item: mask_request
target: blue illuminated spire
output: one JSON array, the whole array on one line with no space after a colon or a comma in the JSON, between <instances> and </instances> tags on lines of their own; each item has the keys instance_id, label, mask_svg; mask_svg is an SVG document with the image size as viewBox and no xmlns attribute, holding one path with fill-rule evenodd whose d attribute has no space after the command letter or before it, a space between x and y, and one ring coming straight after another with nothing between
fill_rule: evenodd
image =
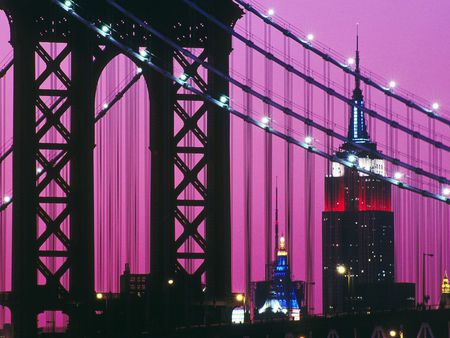
<instances>
[{"instance_id":1,"label":"blue illuminated spire","mask_svg":"<svg viewBox=\"0 0 450 338\"><path fill-rule=\"evenodd\" d=\"M357 75L355 78L355 88L353 92L353 98L352 96L353 104L351 107L351 116L349 125L348 136L348 141L356 143L369 143L370 139L367 130L365 118L363 109L364 105L364 98L361 87L361 83L360 79ZM360 72L360 61L359 44L359 40L358 25L357 25L356 48L356 72L359 76Z\"/></svg>"}]
</instances>

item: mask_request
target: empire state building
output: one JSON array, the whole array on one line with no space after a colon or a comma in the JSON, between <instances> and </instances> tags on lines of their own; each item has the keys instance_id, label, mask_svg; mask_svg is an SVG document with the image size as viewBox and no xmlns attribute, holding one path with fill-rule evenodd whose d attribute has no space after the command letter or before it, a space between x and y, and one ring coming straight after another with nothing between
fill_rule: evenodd
<instances>
[{"instance_id":1,"label":"empire state building","mask_svg":"<svg viewBox=\"0 0 450 338\"><path fill-rule=\"evenodd\" d=\"M355 290L360 286L394 282L394 218L391 205L391 189L390 184L379 179L360 173L356 170L345 167L339 163L332 163L332 174L325 178L325 209L323 213L323 291L324 313L338 313L353 310L356 297ZM385 176L385 163L383 159L373 154L377 149L377 145L369 138L364 111L364 99L360 79L356 76L348 132L348 141L339 148L336 155L369 171ZM359 47L357 38L356 65L356 73L360 75L360 62Z\"/></svg>"}]
</instances>

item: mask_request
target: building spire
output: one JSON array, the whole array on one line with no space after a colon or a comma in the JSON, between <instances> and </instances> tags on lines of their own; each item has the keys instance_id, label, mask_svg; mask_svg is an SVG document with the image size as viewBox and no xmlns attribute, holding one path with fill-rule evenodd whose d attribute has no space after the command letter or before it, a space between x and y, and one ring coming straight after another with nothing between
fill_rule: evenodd
<instances>
[{"instance_id":1,"label":"building spire","mask_svg":"<svg viewBox=\"0 0 450 338\"><path fill-rule=\"evenodd\" d=\"M363 93L361 87L361 81L359 75L361 74L360 65L359 35L359 23L356 26L356 52L355 87L353 93L350 120L348 134L348 139L350 142L361 143L365 143L370 142L369 136L367 130L363 108L364 106L364 98Z\"/></svg>"},{"instance_id":2,"label":"building spire","mask_svg":"<svg viewBox=\"0 0 450 338\"><path fill-rule=\"evenodd\" d=\"M357 75L360 75L360 61L359 40L359 23L357 23L356 26L356 67L355 71ZM353 94L353 99L356 100L360 101L364 100L361 88L361 82L359 76L355 76L355 88Z\"/></svg>"}]
</instances>

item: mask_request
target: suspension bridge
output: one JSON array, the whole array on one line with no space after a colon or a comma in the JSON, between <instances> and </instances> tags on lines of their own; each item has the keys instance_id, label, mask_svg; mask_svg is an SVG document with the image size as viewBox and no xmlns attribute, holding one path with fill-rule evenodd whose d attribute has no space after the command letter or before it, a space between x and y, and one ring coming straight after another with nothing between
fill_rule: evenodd
<instances>
[{"instance_id":1,"label":"suspension bridge","mask_svg":"<svg viewBox=\"0 0 450 338\"><path fill-rule=\"evenodd\" d=\"M141 1L87 0L24 1L0 0L10 32L11 51L0 63L0 287L0 326L8 326L13 337L33 337L50 333L78 337L115 336L214 336L375 337L397 336L438 337L450 335L447 309L436 309L441 295L441 278L448 267L450 183L448 163L450 148L450 114L437 103L428 101L365 69L363 49L353 58L343 56L274 15L274 11L244 0L173 0L155 4ZM395 312L329 316L323 305L322 211L340 211L336 205L324 208L326 178L336 177L336 169L352 172L393 192L383 210L392 213L395 281L415 284L414 296L422 311L399 309ZM280 232L285 239L291 273L304 283L301 321L258 321L253 319L254 282L270 280ZM123 275L142 279L138 299L123 297ZM231 325L231 311L240 305L249 316L242 325ZM377 211L381 204L374 201L363 210ZM366 159L376 159L383 169L369 165Z\"/></svg>"}]
</instances>

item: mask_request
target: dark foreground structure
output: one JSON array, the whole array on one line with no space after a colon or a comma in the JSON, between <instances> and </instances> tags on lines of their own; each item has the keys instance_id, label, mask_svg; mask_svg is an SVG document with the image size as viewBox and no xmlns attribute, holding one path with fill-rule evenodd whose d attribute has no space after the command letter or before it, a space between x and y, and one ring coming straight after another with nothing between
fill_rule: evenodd
<instances>
[{"instance_id":1,"label":"dark foreground structure","mask_svg":"<svg viewBox=\"0 0 450 338\"><path fill-rule=\"evenodd\" d=\"M261 337L268 338L345 338L393 337L442 338L450 337L450 310L437 311L417 311L389 312L367 315L347 315L331 318L311 317L301 321L270 321L257 323L250 325L218 326L180 329L171 337L226 338L242 338L246 337L257 338Z\"/></svg>"},{"instance_id":2,"label":"dark foreground structure","mask_svg":"<svg viewBox=\"0 0 450 338\"><path fill-rule=\"evenodd\" d=\"M231 258L229 146L229 115L220 113L221 108L204 102L200 96L185 93L181 85L148 68L142 58L151 58L159 67L172 74L176 63L201 91L217 98L228 96L228 82L211 72L200 72L198 62L193 62L103 0L52 1L48 0L0 0L0 9L5 10L10 20L14 58L13 261L12 294L2 298L12 312L13 334L15 338L34 338L37 333L37 315L45 311L60 311L69 317L69 330L74 337L83 337L92 332L95 321L94 258L94 195L93 191L94 111L96 85L101 73L111 59L122 53L140 61L151 99L150 115L151 181L151 273L149 280L151 291L147 301L150 316L145 320L148 327L172 328L174 319L180 325L193 324L192 308L198 307L201 275L205 275L207 285L202 306L207 308L208 322L223 322L227 301L231 295ZM232 37L179 0L155 1L132 0L123 3L130 12L137 13L159 31L182 46L198 49L201 60L206 60L224 74L228 74ZM230 0L200 1L194 1L229 26L233 26L243 12ZM142 53L141 60L128 50L121 50L108 39L109 32L115 32L116 40ZM202 102L192 117L182 108L185 101ZM181 147L179 143L191 132L198 140L194 147ZM200 249L195 252L183 252L184 245L192 237ZM191 153L201 159L192 168L183 161ZM177 298L172 297L169 280L186 287L177 289ZM60 136L56 142L49 142L46 136L56 128ZM196 192L192 199L184 198L187 186L195 186ZM199 262L195 271L187 271L185 263L189 260ZM51 57L48 44L61 46L56 57ZM174 130L174 118L182 119L184 126L179 132ZM208 121L206 130L199 129L197 121L205 117ZM45 61L46 67L42 72L36 72L37 60ZM175 182L174 173L177 169L184 174L182 182ZM43 249L53 237L57 242L53 250ZM186 213L200 209L197 217L191 221ZM176 222L183 228L181 236L175 237ZM47 83L52 76L58 80L55 87ZM62 223L69 223L69 231L62 231ZM199 178L200 171L208 174L205 181ZM44 175L36 175L38 166L43 168ZM69 276L69 283L62 283L63 276ZM48 99L55 100L56 104L46 105ZM204 234L198 230L200 225L205 226ZM182 299L182 307L173 312ZM57 269L52 269L53 262L58 262ZM67 167L71 175L62 174ZM89 24L79 22L83 17Z\"/></svg>"}]
</instances>

